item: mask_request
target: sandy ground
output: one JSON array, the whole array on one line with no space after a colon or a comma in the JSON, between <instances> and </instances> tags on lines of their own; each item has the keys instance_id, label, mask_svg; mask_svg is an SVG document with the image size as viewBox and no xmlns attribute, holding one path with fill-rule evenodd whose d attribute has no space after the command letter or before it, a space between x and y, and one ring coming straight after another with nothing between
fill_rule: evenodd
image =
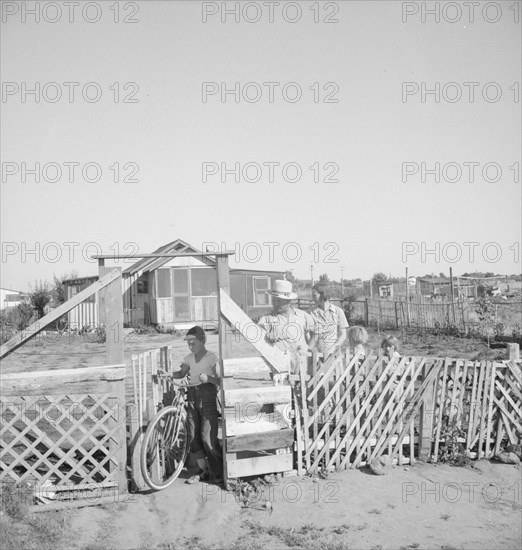
<instances>
[{"instance_id":1,"label":"sandy ground","mask_svg":"<svg viewBox=\"0 0 522 550\"><path fill-rule=\"evenodd\" d=\"M73 529L60 548L82 548L94 550L142 548L202 550L209 548L237 548L269 550L273 548L373 549L418 548L423 549L448 548L485 549L522 548L521 531L522 518L520 496L521 476L519 467L480 461L475 469L416 463L413 467L394 467L387 476L374 476L364 470L351 470L332 474L326 479L282 478L278 485L264 486L259 494L259 502L245 508L234 494L206 484L186 485L181 478L165 491L123 496L118 503L70 511ZM2 373L101 365L105 364L105 345L92 343L84 338L48 336L33 340L2 361ZM470 340L429 335L422 337L405 334L401 353L479 359L502 359L505 350L489 350L481 343ZM168 335L129 335L125 342L125 360L131 382L130 356L134 353L170 344L174 345L172 356L175 365L188 351L182 338ZM255 352L248 343L238 340L233 342L233 357L252 356ZM372 332L369 344L370 349L377 350L384 334ZM208 335L208 348L217 351L217 335ZM262 505L268 500L272 503L271 511Z\"/></svg>"},{"instance_id":2,"label":"sandy ground","mask_svg":"<svg viewBox=\"0 0 522 550\"><path fill-rule=\"evenodd\" d=\"M76 510L73 517L74 539L67 548L113 548L117 549L148 548L196 549L223 548L270 549L274 548L375 549L417 548L422 549L519 549L522 545L521 530L520 467L480 461L474 469L416 463L413 467L394 467L387 476L374 476L363 470L350 470L333 474L326 479L298 478L284 478L271 485L265 485L258 494L258 501L245 508L235 494L207 484L187 485L180 478L164 492L130 495L125 503ZM263 506L268 499L272 505L271 512Z\"/></svg>"}]
</instances>

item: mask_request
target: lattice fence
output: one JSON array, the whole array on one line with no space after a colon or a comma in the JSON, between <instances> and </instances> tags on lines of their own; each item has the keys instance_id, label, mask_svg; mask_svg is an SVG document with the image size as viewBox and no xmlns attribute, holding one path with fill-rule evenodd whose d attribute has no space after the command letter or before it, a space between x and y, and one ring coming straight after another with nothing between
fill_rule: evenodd
<instances>
[{"instance_id":1,"label":"lattice fence","mask_svg":"<svg viewBox=\"0 0 522 550\"><path fill-rule=\"evenodd\" d=\"M308 472L361 466L384 453L399 464L411 463L417 456L435 461L454 458L458 454L472 458L491 458L509 444L520 444L522 437L522 383L520 364L510 363L473 362L469 360L394 356L391 360L381 357L354 357L344 366L345 359L340 355L322 364L315 355L312 361L311 374L307 381L303 366L298 390L301 400L303 461Z\"/></svg>"},{"instance_id":2,"label":"lattice fence","mask_svg":"<svg viewBox=\"0 0 522 550\"><path fill-rule=\"evenodd\" d=\"M46 501L69 497L67 493L76 490L80 487L101 488L119 492L126 491L126 459L125 374L125 365L2 375L0 379L2 391L0 420L2 432L0 446L0 482L5 483L29 482L35 489L35 494L46 494Z\"/></svg>"}]
</instances>

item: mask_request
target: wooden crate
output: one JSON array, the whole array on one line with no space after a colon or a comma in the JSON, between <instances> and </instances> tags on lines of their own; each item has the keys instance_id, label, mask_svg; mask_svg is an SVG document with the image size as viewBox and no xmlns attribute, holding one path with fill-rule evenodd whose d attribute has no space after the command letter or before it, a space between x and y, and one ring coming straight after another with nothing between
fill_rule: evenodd
<instances>
[{"instance_id":1,"label":"wooden crate","mask_svg":"<svg viewBox=\"0 0 522 550\"><path fill-rule=\"evenodd\" d=\"M222 426L225 466L225 482L242 477L292 471L294 462L293 449L295 435L294 428L294 411L292 401L292 389L290 385L274 385L270 375L271 370L266 361L260 357L224 359L222 416L223 422Z\"/></svg>"}]
</instances>

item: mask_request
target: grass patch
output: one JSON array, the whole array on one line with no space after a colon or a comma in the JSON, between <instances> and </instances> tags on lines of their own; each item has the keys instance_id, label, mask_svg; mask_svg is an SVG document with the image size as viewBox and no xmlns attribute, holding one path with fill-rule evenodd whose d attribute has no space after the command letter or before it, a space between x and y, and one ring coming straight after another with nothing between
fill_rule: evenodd
<instances>
[{"instance_id":1,"label":"grass patch","mask_svg":"<svg viewBox=\"0 0 522 550\"><path fill-rule=\"evenodd\" d=\"M0 518L0 537L2 541L2 550L54 550L60 547L69 533L70 525L68 513L61 511L47 512L35 514L28 514L21 518L15 519L4 513ZM66 544L69 548L70 541Z\"/></svg>"},{"instance_id":2,"label":"grass patch","mask_svg":"<svg viewBox=\"0 0 522 550\"><path fill-rule=\"evenodd\" d=\"M244 523L249 532L240 537L232 546L232 550L259 550L273 547L274 544L281 543L290 548L309 550L348 550L354 547L346 537L347 532L364 529L367 525L357 526L352 526L345 524L332 528L318 527L311 524L296 528L288 528L276 526L264 526L258 523L248 521Z\"/></svg>"}]
</instances>

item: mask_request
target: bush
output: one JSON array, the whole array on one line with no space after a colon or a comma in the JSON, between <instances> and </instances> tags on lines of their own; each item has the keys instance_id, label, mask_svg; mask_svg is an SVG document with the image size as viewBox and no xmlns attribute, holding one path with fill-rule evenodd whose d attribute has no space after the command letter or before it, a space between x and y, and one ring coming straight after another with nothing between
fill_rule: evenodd
<instances>
[{"instance_id":1,"label":"bush","mask_svg":"<svg viewBox=\"0 0 522 550\"><path fill-rule=\"evenodd\" d=\"M28 303L22 303L13 308L8 308L0 311L0 341L2 345L18 332L28 327L34 320L34 310Z\"/></svg>"},{"instance_id":2,"label":"bush","mask_svg":"<svg viewBox=\"0 0 522 550\"><path fill-rule=\"evenodd\" d=\"M40 281L40 282L35 284L35 288L30 294L30 302L33 307L36 311L39 319L45 315L45 309L51 300L52 294L48 283Z\"/></svg>"},{"instance_id":3,"label":"bush","mask_svg":"<svg viewBox=\"0 0 522 550\"><path fill-rule=\"evenodd\" d=\"M106 331L104 326L98 326L86 325L80 329L79 334L83 336L85 341L91 343L106 343Z\"/></svg>"}]
</instances>

